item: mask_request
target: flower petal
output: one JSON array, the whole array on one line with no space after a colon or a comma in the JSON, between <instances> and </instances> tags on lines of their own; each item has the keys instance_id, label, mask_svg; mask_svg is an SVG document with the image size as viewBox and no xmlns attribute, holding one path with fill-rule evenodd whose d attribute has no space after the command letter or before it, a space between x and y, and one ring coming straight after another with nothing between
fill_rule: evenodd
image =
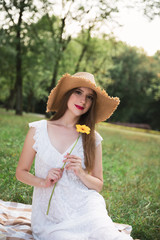
<instances>
[{"instance_id":1,"label":"flower petal","mask_svg":"<svg viewBox=\"0 0 160 240\"><path fill-rule=\"evenodd\" d=\"M76 128L77 132L89 134L90 132L90 128L88 126L84 125L77 124L76 126L77 130Z\"/></svg>"}]
</instances>

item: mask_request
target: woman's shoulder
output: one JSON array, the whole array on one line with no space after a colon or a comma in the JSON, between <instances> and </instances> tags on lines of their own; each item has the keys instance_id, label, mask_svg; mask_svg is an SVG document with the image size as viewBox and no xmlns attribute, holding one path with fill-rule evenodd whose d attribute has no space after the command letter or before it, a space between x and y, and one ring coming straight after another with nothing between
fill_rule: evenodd
<instances>
[{"instance_id":1,"label":"woman's shoulder","mask_svg":"<svg viewBox=\"0 0 160 240\"><path fill-rule=\"evenodd\" d=\"M32 122L29 123L29 124L30 129L31 127L35 128L43 126L45 123L46 125L47 120L43 119L41 120L40 120Z\"/></svg>"}]
</instances>

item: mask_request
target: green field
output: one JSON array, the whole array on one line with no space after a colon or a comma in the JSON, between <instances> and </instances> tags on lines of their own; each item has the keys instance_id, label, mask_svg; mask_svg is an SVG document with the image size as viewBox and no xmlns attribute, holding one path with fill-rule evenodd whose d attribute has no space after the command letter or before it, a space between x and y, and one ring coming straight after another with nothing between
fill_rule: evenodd
<instances>
[{"instance_id":1,"label":"green field","mask_svg":"<svg viewBox=\"0 0 160 240\"><path fill-rule=\"evenodd\" d=\"M160 240L160 211L159 207L160 191L159 189L160 185L159 172L160 174L160 135L153 132L149 133L142 131L129 128L113 126L112 124L103 124L98 125L98 130L103 138L103 159L104 185L102 195L104 196L109 214L115 222L126 223L132 225L133 229L132 233L132 237L141 239L142 240ZM31 204L32 198L32 187L28 186L17 181L15 177L15 172L17 164L22 148L25 137L28 130L28 123L33 121L40 120L40 116L32 114L24 114L22 117L13 115L15 114L11 111L7 112L0 108L0 175L1 179L0 184L0 199L8 201L13 201ZM34 172L33 167L31 172Z\"/></svg>"}]
</instances>

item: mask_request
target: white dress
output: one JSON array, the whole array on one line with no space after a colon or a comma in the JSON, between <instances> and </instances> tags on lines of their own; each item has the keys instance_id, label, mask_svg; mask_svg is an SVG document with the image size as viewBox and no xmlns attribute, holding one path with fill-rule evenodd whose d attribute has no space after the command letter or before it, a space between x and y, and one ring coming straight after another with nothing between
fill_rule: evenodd
<instances>
[{"instance_id":1,"label":"white dress","mask_svg":"<svg viewBox=\"0 0 160 240\"><path fill-rule=\"evenodd\" d=\"M118 231L111 219L107 213L105 202L102 196L94 190L88 189L73 172L64 170L62 177L57 183L51 202L49 213L50 214L46 215L49 200L53 187L46 188L34 187L32 206L32 214L31 223L33 234L35 240L131 240L132 238L127 234ZM35 122L29 123L29 127L35 127L36 131L34 137L35 143L32 148L36 151L35 164L35 176L42 178L46 178L48 171L52 168L61 168L63 165L64 155L71 150L74 143L62 154L57 151L51 143L47 131L47 120L41 120ZM85 168L83 151L82 138L80 137L72 153L82 158L82 167ZM96 132L96 147L102 140L101 136Z\"/></svg>"}]
</instances>

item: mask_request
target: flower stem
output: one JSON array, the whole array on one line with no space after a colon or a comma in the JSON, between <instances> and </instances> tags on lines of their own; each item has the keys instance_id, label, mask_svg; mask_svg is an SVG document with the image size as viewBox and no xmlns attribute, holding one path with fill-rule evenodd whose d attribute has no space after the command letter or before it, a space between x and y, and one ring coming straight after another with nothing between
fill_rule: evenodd
<instances>
[{"instance_id":1,"label":"flower stem","mask_svg":"<svg viewBox=\"0 0 160 240\"><path fill-rule=\"evenodd\" d=\"M48 215L50 207L51 200L56 186L57 182L54 184L54 185L51 195L49 201L46 215ZM79 134L79 135L71 150L69 153L69 156L71 154L79 139L81 134ZM61 170L63 170L65 166L66 162L65 162L62 167Z\"/></svg>"},{"instance_id":2,"label":"flower stem","mask_svg":"<svg viewBox=\"0 0 160 240\"><path fill-rule=\"evenodd\" d=\"M51 200L54 192L54 190L56 186L57 182L54 184L54 186L49 200L47 211L46 215L47 214L48 215L50 207Z\"/></svg>"},{"instance_id":3,"label":"flower stem","mask_svg":"<svg viewBox=\"0 0 160 240\"><path fill-rule=\"evenodd\" d=\"M76 141L73 146L70 152L69 151L69 156L71 154L79 139L81 134L79 134L78 139L77 137ZM64 168L66 163L64 163L61 169L63 170L63 168Z\"/></svg>"}]
</instances>

